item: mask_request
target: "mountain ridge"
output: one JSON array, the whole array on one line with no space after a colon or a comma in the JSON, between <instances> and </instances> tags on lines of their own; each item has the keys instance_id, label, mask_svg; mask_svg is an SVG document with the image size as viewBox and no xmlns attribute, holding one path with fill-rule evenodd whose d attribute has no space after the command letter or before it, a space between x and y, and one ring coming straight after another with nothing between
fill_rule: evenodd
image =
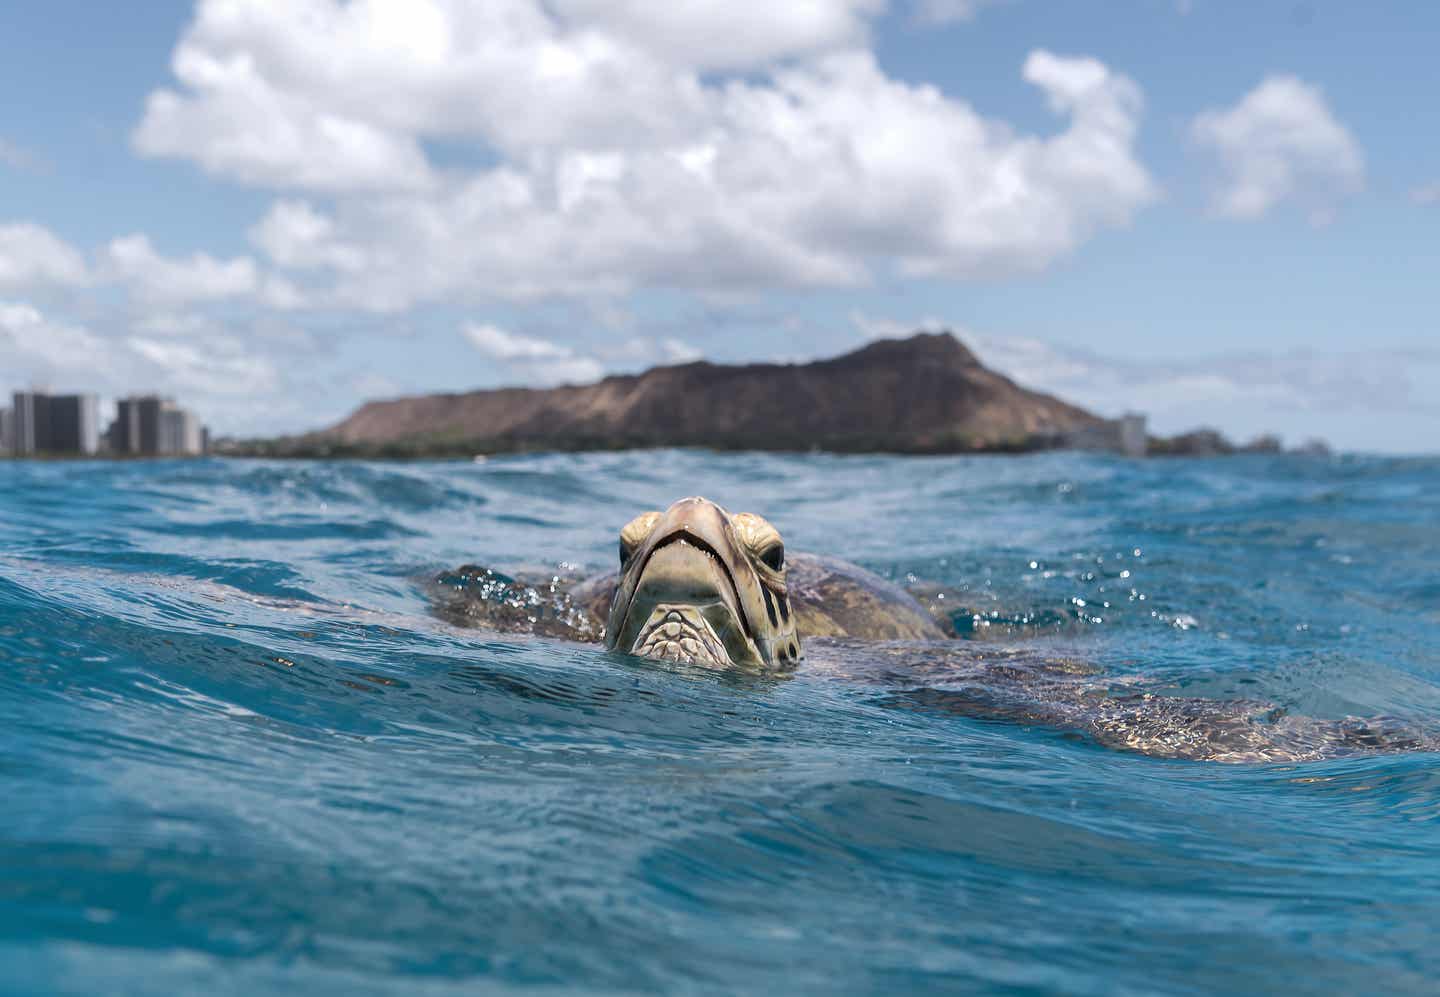
<instances>
[{"instance_id":1,"label":"mountain ridge","mask_svg":"<svg viewBox=\"0 0 1440 997\"><path fill-rule=\"evenodd\" d=\"M422 395L367 402L333 426L301 436L253 443L244 449L283 455L431 456L545 450L577 450L680 446L752 450L923 453L1011 451L1056 446L1066 435L1107 424L1101 417L1045 393L1029 390L983 365L974 353L949 332L920 332L905 339L875 340L845 354L801 364L763 363L732 365L701 361L655 367L641 373L612 375L594 383L546 388L517 387Z\"/></svg>"}]
</instances>

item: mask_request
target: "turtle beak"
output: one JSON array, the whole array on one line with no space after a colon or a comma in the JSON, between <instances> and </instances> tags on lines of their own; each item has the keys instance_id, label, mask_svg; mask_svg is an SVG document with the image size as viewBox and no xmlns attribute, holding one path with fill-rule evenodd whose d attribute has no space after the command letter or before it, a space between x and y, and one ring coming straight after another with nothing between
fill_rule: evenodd
<instances>
[{"instance_id":1,"label":"turtle beak","mask_svg":"<svg viewBox=\"0 0 1440 997\"><path fill-rule=\"evenodd\" d=\"M606 629L608 647L648 657L687 662L713 667L740 666L762 667L767 664L750 622L753 606L760 605L759 585L723 508L699 497L679 500L662 515L646 541L631 556L616 591Z\"/></svg>"}]
</instances>

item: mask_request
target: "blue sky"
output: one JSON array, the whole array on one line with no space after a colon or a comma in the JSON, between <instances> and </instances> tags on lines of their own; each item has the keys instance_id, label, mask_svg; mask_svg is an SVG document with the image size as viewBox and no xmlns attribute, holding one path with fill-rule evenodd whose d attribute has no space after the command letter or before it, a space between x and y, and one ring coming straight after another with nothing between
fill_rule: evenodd
<instances>
[{"instance_id":1,"label":"blue sky","mask_svg":"<svg viewBox=\"0 0 1440 997\"><path fill-rule=\"evenodd\" d=\"M492 0L488 3L205 0L122 7L64 2L6 7L0 83L12 97L0 112L0 390L41 383L57 390L165 390L197 408L223 433L273 432L322 426L369 397L516 383L549 384L702 356L719 361L813 359L924 325L952 327L998 370L1106 413L1143 409L1162 432L1211 423L1242 439L1267 430L1371 451L1432 452L1440 435L1440 137L1440 68L1432 56L1440 10L1429 5L1128 0L812 0L787 6L743 0L658 6L637 0Z\"/></svg>"}]
</instances>

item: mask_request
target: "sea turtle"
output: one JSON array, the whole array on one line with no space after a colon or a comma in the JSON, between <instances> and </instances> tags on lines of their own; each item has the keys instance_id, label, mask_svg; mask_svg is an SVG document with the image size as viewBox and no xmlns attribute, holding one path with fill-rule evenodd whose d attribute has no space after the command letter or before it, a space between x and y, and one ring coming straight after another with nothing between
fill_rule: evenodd
<instances>
[{"instance_id":1,"label":"sea turtle","mask_svg":"<svg viewBox=\"0 0 1440 997\"><path fill-rule=\"evenodd\" d=\"M939 641L949 637L946 627L907 591L854 564L813 554L788 554L778 531L764 517L748 512L733 514L705 498L680 498L666 510L641 513L624 526L619 535L619 569L567 587L558 578L533 586L472 565L442 576L437 612L453 623L605 643L606 647L646 657L713 667L785 672L799 664L805 639L829 637L874 641Z\"/></svg>"},{"instance_id":2,"label":"sea turtle","mask_svg":"<svg viewBox=\"0 0 1440 997\"><path fill-rule=\"evenodd\" d=\"M1084 732L1103 744L1163 757L1231 761L1298 761L1368 751L1437 750L1440 740L1386 719L1321 720L1291 715L1269 703L1180 697L1148 691L1133 678L1107 677L1082 661L1023 647L981 647L960 640L911 593L855 565L829 557L788 553L776 528L756 513L731 513L703 497L690 497L633 518L619 533L619 569L570 586L557 576L535 586L474 565L441 575L435 587L437 615L454 624L595 642L636 656L711 669L740 669L780 676L797 668L882 685L881 701L888 706L1046 725Z\"/></svg>"}]
</instances>

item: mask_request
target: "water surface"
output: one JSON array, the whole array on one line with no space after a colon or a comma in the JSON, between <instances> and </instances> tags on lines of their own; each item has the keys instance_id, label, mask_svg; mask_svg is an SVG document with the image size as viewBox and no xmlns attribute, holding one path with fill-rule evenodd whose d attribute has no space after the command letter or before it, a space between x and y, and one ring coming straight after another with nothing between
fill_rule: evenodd
<instances>
[{"instance_id":1,"label":"water surface","mask_svg":"<svg viewBox=\"0 0 1440 997\"><path fill-rule=\"evenodd\" d=\"M771 518L793 548L845 556L890 577L944 588L968 641L1082 658L1114 678L1175 695L1266 701L1294 716L1383 716L1440 731L1440 460L1255 458L1134 462L1082 455L914 459L661 453L512 457L476 464L200 462L0 463L0 986L16 991L406 992L551 989L612 992L891 992L905 988L1102 994L1236 990L1433 992L1440 956L1440 755L1410 751L1295 764L1228 765L1162 760L1110 749L1062 729L897 706L894 692L802 669L788 681L672 670L578 644L449 629L429 615L421 579L468 560L539 576L609 568L619 526L637 512L694 492Z\"/></svg>"}]
</instances>

